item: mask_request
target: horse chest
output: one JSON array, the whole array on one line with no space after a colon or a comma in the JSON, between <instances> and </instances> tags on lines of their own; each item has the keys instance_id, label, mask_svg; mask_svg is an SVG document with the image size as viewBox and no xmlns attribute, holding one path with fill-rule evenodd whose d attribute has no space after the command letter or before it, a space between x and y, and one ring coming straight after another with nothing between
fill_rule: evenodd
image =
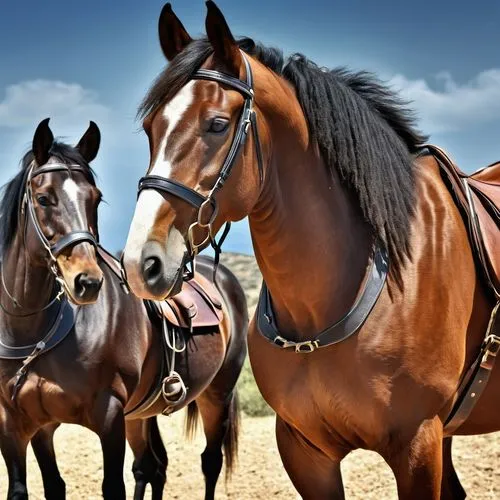
<instances>
[{"instance_id":1,"label":"horse chest","mask_svg":"<svg viewBox=\"0 0 500 500\"><path fill-rule=\"evenodd\" d=\"M342 373L342 367L335 367L335 356L328 365L327 373L319 371L317 362L318 355L322 357L329 354L317 352L312 355L303 355L281 350L265 341L253 328L249 336L249 353L253 371L258 387L266 401L280 417L298 430L311 441L331 441L337 445L339 441L343 443L358 440L352 425L357 423L356 411L359 405L354 400L352 391L345 390L349 384L345 384L344 377L350 375Z\"/></svg>"}]
</instances>

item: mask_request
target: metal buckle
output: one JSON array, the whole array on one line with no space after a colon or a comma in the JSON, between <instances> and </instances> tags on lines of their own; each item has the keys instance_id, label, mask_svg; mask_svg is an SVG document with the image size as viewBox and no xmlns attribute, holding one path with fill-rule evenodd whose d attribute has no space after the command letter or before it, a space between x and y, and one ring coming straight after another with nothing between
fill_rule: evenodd
<instances>
[{"instance_id":1,"label":"metal buckle","mask_svg":"<svg viewBox=\"0 0 500 500\"><path fill-rule=\"evenodd\" d=\"M210 240L210 232L211 231L207 230L207 236L199 243L195 242L194 237L194 231L196 227L201 227L197 221L191 224L188 229L188 240L190 247L191 254L194 256L198 254L199 248L207 244Z\"/></svg>"},{"instance_id":2,"label":"metal buckle","mask_svg":"<svg viewBox=\"0 0 500 500\"><path fill-rule=\"evenodd\" d=\"M319 346L319 342L316 340L309 341L297 342L290 341L278 335L274 338L273 343L282 348L285 349L292 347L296 353L310 353L316 350Z\"/></svg>"},{"instance_id":3,"label":"metal buckle","mask_svg":"<svg viewBox=\"0 0 500 500\"><path fill-rule=\"evenodd\" d=\"M319 345L318 341L314 340L315 341L307 341L299 343L296 344L295 348L295 352L298 353L310 353L316 350L319 346Z\"/></svg>"},{"instance_id":4,"label":"metal buckle","mask_svg":"<svg viewBox=\"0 0 500 500\"><path fill-rule=\"evenodd\" d=\"M245 114L247 115L244 119L244 132L246 136L248 133L249 127L251 126L252 122L251 117L254 112L252 107L251 107L247 110L249 111Z\"/></svg>"},{"instance_id":5,"label":"metal buckle","mask_svg":"<svg viewBox=\"0 0 500 500\"><path fill-rule=\"evenodd\" d=\"M500 350L500 337L493 334L491 334L485 339L484 346L485 352L482 359L481 364L487 363L489 356L496 357Z\"/></svg>"},{"instance_id":6,"label":"metal buckle","mask_svg":"<svg viewBox=\"0 0 500 500\"><path fill-rule=\"evenodd\" d=\"M211 226L215 220L218 214L218 207L216 202L214 198L212 198L212 193L210 193L206 200L200 205L197 216L197 224L203 228ZM206 206L208 206L209 204L212 208L212 213L209 219L208 223L203 223L201 219Z\"/></svg>"}]
</instances>

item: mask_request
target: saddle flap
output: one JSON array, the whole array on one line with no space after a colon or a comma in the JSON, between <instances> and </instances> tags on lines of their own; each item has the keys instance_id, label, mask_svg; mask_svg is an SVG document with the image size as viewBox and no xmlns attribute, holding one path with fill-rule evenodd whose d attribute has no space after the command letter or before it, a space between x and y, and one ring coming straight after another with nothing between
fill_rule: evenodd
<instances>
[{"instance_id":1,"label":"saddle flap","mask_svg":"<svg viewBox=\"0 0 500 500\"><path fill-rule=\"evenodd\" d=\"M222 299L220 295L213 284L201 275L196 273L194 278L188 282L184 282L181 291L176 295L163 301L157 303L159 309L164 317L173 324L182 328L191 328L214 327L219 325L223 318L222 303Z\"/></svg>"}]
</instances>

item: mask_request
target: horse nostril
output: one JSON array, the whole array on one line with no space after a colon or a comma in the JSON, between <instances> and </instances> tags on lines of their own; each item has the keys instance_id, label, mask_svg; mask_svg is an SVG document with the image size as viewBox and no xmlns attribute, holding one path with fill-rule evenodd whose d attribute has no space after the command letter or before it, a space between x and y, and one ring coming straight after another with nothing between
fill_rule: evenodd
<instances>
[{"instance_id":1,"label":"horse nostril","mask_svg":"<svg viewBox=\"0 0 500 500\"><path fill-rule=\"evenodd\" d=\"M83 298L87 295L92 295L98 292L102 284L102 280L90 276L86 273L80 273L75 279L75 291L78 298Z\"/></svg>"},{"instance_id":2,"label":"horse nostril","mask_svg":"<svg viewBox=\"0 0 500 500\"><path fill-rule=\"evenodd\" d=\"M153 256L145 259L143 263L143 276L146 283L151 286L155 284L162 275L162 261L157 257Z\"/></svg>"}]
</instances>

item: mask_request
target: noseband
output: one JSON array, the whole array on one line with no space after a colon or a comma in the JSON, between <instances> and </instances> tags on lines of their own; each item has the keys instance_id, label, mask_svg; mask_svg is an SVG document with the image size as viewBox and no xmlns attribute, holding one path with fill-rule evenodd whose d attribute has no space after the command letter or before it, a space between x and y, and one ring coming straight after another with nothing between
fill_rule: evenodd
<instances>
[{"instance_id":1,"label":"noseband","mask_svg":"<svg viewBox=\"0 0 500 500\"><path fill-rule=\"evenodd\" d=\"M59 286L59 290L54 299L49 302L43 309L27 314L21 314L21 315L10 313L0 304L3 310L8 314L15 316L31 316L47 309L66 292L66 284L60 273L59 267L57 263L57 257L67 248L83 242L88 242L97 249L98 242L95 236L89 231L83 230L73 231L63 236L55 243L51 244L43 232L36 214L33 202L32 180L39 175L52 172L65 171L69 173L78 171L86 173L85 169L81 166L76 164L50 163L38 168L32 164L26 178L25 189L20 208L21 215L28 213L38 238L48 253L49 261L49 269L54 275ZM19 303L10 293L5 286L4 275L2 271L2 285L7 294L16 307L20 307ZM24 231L27 226L25 221Z\"/></svg>"},{"instance_id":2,"label":"noseband","mask_svg":"<svg viewBox=\"0 0 500 500\"><path fill-rule=\"evenodd\" d=\"M188 243L191 263L201 247L210 242L215 252L216 267L223 242L228 234L231 222L227 222L220 238L216 242L212 227L218 212L218 208L215 195L223 186L230 174L245 143L250 127L252 128L259 171L260 182L263 183L263 160L254 107L253 77L250 65L245 54L241 52L246 70L246 82L215 70L200 69L193 75L193 79L213 81L223 84L241 93L245 99L243 107L229 151L219 172L218 178L206 197L189 187L179 182L157 175L146 175L140 179L138 187L138 195L142 190L151 189L172 195L182 200L198 210L196 220L190 226L188 232ZM196 242L194 238L194 232L197 227L208 229L208 236L201 242ZM190 279L193 275L193 267L186 274L184 279ZM212 210L210 216L205 218L205 211L209 206Z\"/></svg>"}]
</instances>

